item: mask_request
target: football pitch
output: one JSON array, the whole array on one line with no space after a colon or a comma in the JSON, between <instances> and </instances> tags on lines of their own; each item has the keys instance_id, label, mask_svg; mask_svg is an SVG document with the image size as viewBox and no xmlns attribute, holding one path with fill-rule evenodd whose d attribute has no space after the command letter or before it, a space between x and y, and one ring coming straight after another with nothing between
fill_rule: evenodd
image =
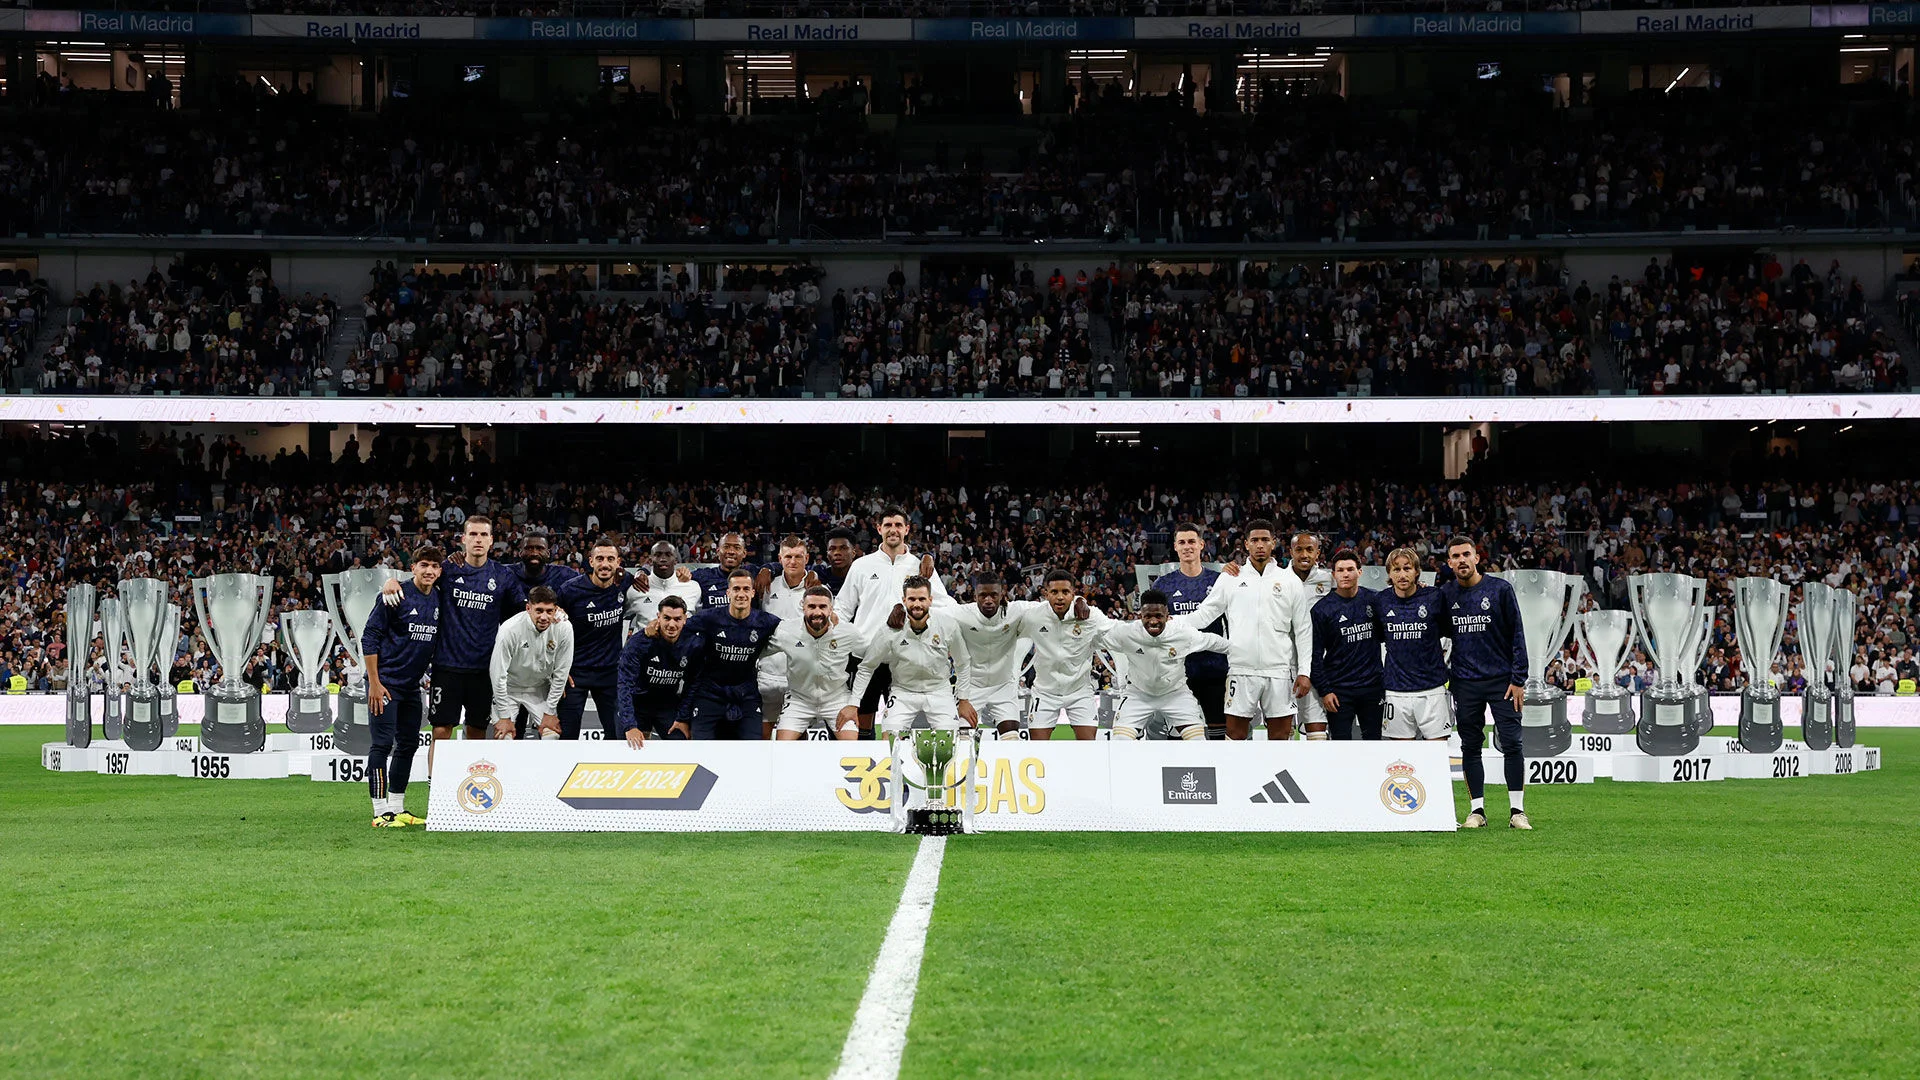
<instances>
[{"instance_id":1,"label":"football pitch","mask_svg":"<svg viewBox=\"0 0 1920 1080\"><path fill-rule=\"evenodd\" d=\"M1535 831L1444 834L988 834L948 842L901 1073L905 1077L1468 1076L1906 1076L1920 1061L1920 731L1862 729L1861 744L1886 748L1884 770L1854 776L1682 785L1601 783L1530 791ZM37 750L56 728L0 728L0 996L0 1074L11 1076L827 1077L833 1070L916 849L913 838L866 834L516 834L370 830L364 788L297 780L215 782L43 772ZM1504 820L1505 793L1492 790L1489 816Z\"/></svg>"}]
</instances>

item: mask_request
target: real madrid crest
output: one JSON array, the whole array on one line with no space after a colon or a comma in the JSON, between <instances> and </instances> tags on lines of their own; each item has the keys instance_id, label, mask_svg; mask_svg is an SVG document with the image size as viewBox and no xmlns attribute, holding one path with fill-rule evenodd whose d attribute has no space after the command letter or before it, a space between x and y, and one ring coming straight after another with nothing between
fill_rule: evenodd
<instances>
[{"instance_id":1,"label":"real madrid crest","mask_svg":"<svg viewBox=\"0 0 1920 1080\"><path fill-rule=\"evenodd\" d=\"M1072 626L1072 635L1079 636L1082 632L1082 624L1077 622Z\"/></svg>"},{"instance_id":2,"label":"real madrid crest","mask_svg":"<svg viewBox=\"0 0 1920 1080\"><path fill-rule=\"evenodd\" d=\"M473 814L485 814L496 808L503 799L503 790L495 774L496 766L482 759L472 765L467 776L461 781L457 794L457 803L464 810Z\"/></svg>"},{"instance_id":3,"label":"real madrid crest","mask_svg":"<svg viewBox=\"0 0 1920 1080\"><path fill-rule=\"evenodd\" d=\"M1382 784L1379 792L1382 803L1390 811L1400 815L1412 814L1421 808L1427 799L1423 784L1415 777L1415 767L1403 761L1397 761L1387 767L1388 778Z\"/></svg>"},{"instance_id":4,"label":"real madrid crest","mask_svg":"<svg viewBox=\"0 0 1920 1080\"><path fill-rule=\"evenodd\" d=\"M1490 597L1482 597L1480 604L1483 611L1490 610Z\"/></svg>"}]
</instances>

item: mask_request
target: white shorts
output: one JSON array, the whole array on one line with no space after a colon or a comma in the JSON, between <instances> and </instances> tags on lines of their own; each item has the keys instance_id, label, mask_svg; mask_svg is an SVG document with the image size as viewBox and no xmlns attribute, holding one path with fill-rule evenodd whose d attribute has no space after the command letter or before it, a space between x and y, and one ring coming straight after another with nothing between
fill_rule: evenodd
<instances>
[{"instance_id":1,"label":"white shorts","mask_svg":"<svg viewBox=\"0 0 1920 1080\"><path fill-rule=\"evenodd\" d=\"M930 728L956 730L960 727L956 700L950 691L944 694L917 694L896 689L886 702L881 727L883 732L896 734L909 728L917 721L924 720Z\"/></svg>"},{"instance_id":2,"label":"white shorts","mask_svg":"<svg viewBox=\"0 0 1920 1080\"><path fill-rule=\"evenodd\" d=\"M1444 686L1416 693L1385 692L1383 737L1389 739L1445 739L1452 733L1455 720L1449 691Z\"/></svg>"},{"instance_id":3,"label":"white shorts","mask_svg":"<svg viewBox=\"0 0 1920 1080\"><path fill-rule=\"evenodd\" d=\"M1114 722L1114 730L1127 729L1137 737L1144 733L1153 719L1157 716L1177 732L1192 725L1204 725L1205 718L1197 700L1190 692L1177 693L1160 697L1151 697L1130 692L1121 698L1117 707Z\"/></svg>"},{"instance_id":4,"label":"white shorts","mask_svg":"<svg viewBox=\"0 0 1920 1080\"><path fill-rule=\"evenodd\" d=\"M996 730L999 725L1009 723L1019 726L1022 721L1021 702L1017 694L1009 693L1002 695L997 693L987 700L975 699L970 700L976 711L983 731Z\"/></svg>"},{"instance_id":5,"label":"white shorts","mask_svg":"<svg viewBox=\"0 0 1920 1080\"><path fill-rule=\"evenodd\" d=\"M1297 715L1302 726L1313 724L1326 724L1328 719L1318 690L1311 690L1308 694L1299 696L1295 699Z\"/></svg>"},{"instance_id":6,"label":"white shorts","mask_svg":"<svg viewBox=\"0 0 1920 1080\"><path fill-rule=\"evenodd\" d=\"M1099 700L1097 695L1089 694L1072 700L1051 699L1039 696L1036 701L1036 709L1031 722L1032 728L1050 729L1059 723L1061 711L1066 713L1065 721L1068 725L1078 727L1098 727Z\"/></svg>"},{"instance_id":7,"label":"white shorts","mask_svg":"<svg viewBox=\"0 0 1920 1080\"><path fill-rule=\"evenodd\" d=\"M776 730L804 733L817 722L830 732L837 732L840 726L838 718L840 709L845 703L813 702L795 699L790 692L783 696L781 708L775 713L768 714L768 719L775 720Z\"/></svg>"},{"instance_id":8,"label":"white shorts","mask_svg":"<svg viewBox=\"0 0 1920 1080\"><path fill-rule=\"evenodd\" d=\"M1224 709L1226 715L1250 719L1278 720L1295 714L1296 708L1291 677L1229 674Z\"/></svg>"}]
</instances>

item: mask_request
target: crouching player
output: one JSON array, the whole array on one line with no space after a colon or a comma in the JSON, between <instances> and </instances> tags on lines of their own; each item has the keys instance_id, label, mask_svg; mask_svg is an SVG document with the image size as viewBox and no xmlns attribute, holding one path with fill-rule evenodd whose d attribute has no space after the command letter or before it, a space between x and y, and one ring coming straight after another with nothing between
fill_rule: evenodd
<instances>
[{"instance_id":1,"label":"crouching player","mask_svg":"<svg viewBox=\"0 0 1920 1080\"><path fill-rule=\"evenodd\" d=\"M903 583L902 597L880 632L874 635L863 655L852 690L853 700L860 702L881 666L891 669L892 684L881 729L890 740L920 719L931 727L950 730L979 723L971 701L971 659L958 625L942 612L933 612L931 583L925 576L909 575ZM842 709L838 726L858 722L858 704Z\"/></svg>"},{"instance_id":2,"label":"crouching player","mask_svg":"<svg viewBox=\"0 0 1920 1080\"><path fill-rule=\"evenodd\" d=\"M634 634L623 648L617 670L615 711L618 729L629 745L639 749L651 736L688 738L689 726L679 720L692 642L684 633L688 617L686 600L670 594L658 602L657 611L647 625L648 632Z\"/></svg>"},{"instance_id":3,"label":"crouching player","mask_svg":"<svg viewBox=\"0 0 1920 1080\"><path fill-rule=\"evenodd\" d=\"M562 721L559 714L575 652L574 624L561 621L556 591L542 584L530 588L525 610L502 623L497 634L489 665L492 693L493 739L524 739L535 733L542 739L559 739L562 735ZM578 735L577 718L573 734Z\"/></svg>"},{"instance_id":4,"label":"crouching player","mask_svg":"<svg viewBox=\"0 0 1920 1080\"><path fill-rule=\"evenodd\" d=\"M1188 683L1188 658L1198 653L1225 653L1229 648L1226 638L1196 629L1183 618L1170 616L1169 596L1155 588L1143 592L1138 621L1108 623L1103 635L1106 647L1121 663L1125 678L1124 695L1115 711L1113 738L1139 740L1150 722L1158 717L1186 741L1206 738L1206 716Z\"/></svg>"},{"instance_id":5,"label":"crouching player","mask_svg":"<svg viewBox=\"0 0 1920 1080\"><path fill-rule=\"evenodd\" d=\"M808 587L801 599L799 620L783 619L773 634L772 648L785 658L785 696L775 727L776 742L803 739L817 720L838 740L854 740L858 738L857 706L852 720L846 718L847 710L858 703L849 693L848 667L850 659L865 652L860 635L851 624L839 625L834 610L834 597L831 589L818 584Z\"/></svg>"}]
</instances>

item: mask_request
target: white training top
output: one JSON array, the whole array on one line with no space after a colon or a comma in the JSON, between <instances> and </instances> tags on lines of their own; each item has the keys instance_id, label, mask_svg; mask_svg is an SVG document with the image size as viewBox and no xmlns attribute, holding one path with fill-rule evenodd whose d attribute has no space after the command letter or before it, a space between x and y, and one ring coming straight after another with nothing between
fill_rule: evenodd
<instances>
[{"instance_id":1,"label":"white training top","mask_svg":"<svg viewBox=\"0 0 1920 1080\"><path fill-rule=\"evenodd\" d=\"M536 631L530 614L522 611L499 625L489 665L496 714L514 704L522 705L537 715L553 715L565 691L574 651L574 628L568 621L557 621L545 631Z\"/></svg>"}]
</instances>

